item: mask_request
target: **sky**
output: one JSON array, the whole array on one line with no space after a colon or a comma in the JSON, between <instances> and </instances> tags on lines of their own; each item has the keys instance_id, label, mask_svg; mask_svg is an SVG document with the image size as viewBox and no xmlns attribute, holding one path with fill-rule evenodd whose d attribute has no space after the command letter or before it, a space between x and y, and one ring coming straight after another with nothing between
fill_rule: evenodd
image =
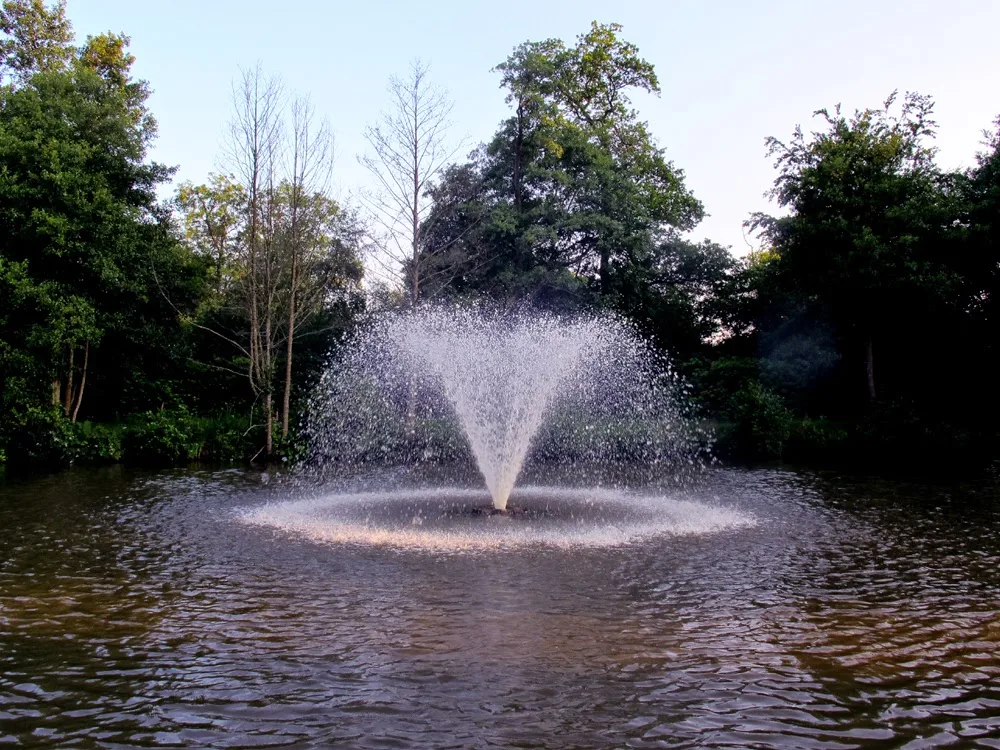
<instances>
[{"instance_id":1,"label":"sky","mask_svg":"<svg viewBox=\"0 0 1000 750\"><path fill-rule=\"evenodd\" d=\"M179 168L176 179L200 182L220 167L219 156L230 114L231 87L241 68L257 63L282 78L288 90L310 95L319 113L329 118L336 136L336 190L338 199L348 202L369 179L356 157L366 149L362 131L387 105L386 85L391 75L405 75L415 57L430 63L432 81L447 90L454 103L450 136L471 146L489 139L509 112L494 68L522 41L558 38L570 43L594 21L622 23L623 33L655 67L663 93L633 97L643 119L709 214L691 235L720 242L741 255L756 244L741 228L751 211L775 210L763 195L776 176L764 145L766 136L789 137L796 125L819 129L813 111L840 103L848 111L880 105L891 91L917 91L935 98L940 165L949 169L972 165L984 131L1000 113L1000 0L842 0L838 2L706 0L513 0L489 4L464 0L391 1L387 0L171 0L69 0L67 11L79 39L109 30L130 35L136 76L148 80L154 92L148 105L160 124L153 159Z\"/></svg>"}]
</instances>

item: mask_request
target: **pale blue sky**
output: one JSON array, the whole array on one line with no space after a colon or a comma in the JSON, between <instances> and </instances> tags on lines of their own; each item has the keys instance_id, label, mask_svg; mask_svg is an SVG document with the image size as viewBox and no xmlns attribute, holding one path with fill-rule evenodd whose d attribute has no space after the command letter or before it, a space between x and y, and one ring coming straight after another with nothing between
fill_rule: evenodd
<instances>
[{"instance_id":1,"label":"pale blue sky","mask_svg":"<svg viewBox=\"0 0 1000 750\"><path fill-rule=\"evenodd\" d=\"M69 0L68 13L79 36L110 30L131 35L137 74L152 84L151 107L161 126L154 159L181 167L177 179L203 180L214 167L229 114L230 86L240 67L259 60L293 89L311 94L319 111L330 118L337 136L339 197L347 199L366 178L355 157L363 149L362 130L386 103L385 86L389 75L404 73L414 56L430 61L432 78L455 99L453 134L474 143L488 139L508 112L493 68L521 41L558 37L570 42L594 20L622 23L625 35L658 70L663 95L636 99L642 114L710 215L694 233L746 251L740 224L750 212L768 207L763 195L775 175L763 149L766 135L788 136L797 122L809 127L813 110L840 102L848 109L878 105L892 89L921 91L936 98L941 163L949 168L971 164L983 131L1000 111L1000 0L791 2L578 0L568 2L511 0L499 3L287 0L283 3L258 0Z\"/></svg>"}]
</instances>

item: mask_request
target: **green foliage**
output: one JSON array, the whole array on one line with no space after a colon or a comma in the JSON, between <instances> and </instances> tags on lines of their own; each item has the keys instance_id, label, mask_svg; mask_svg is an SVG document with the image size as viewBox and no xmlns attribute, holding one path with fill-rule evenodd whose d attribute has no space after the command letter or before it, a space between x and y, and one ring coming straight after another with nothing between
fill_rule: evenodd
<instances>
[{"instance_id":1,"label":"green foliage","mask_svg":"<svg viewBox=\"0 0 1000 750\"><path fill-rule=\"evenodd\" d=\"M765 247L739 260L718 244L684 238L705 213L630 100L635 93L659 95L657 72L615 24L595 24L572 43L551 39L521 44L497 68L511 111L491 140L428 187L433 206L421 229L421 294L568 310L597 307L617 310L673 357L693 388L700 417L719 420L720 453L737 458L965 464L995 451L1000 409L992 368L1000 335L1000 117L971 169L948 173L935 164L933 103L914 93L850 114L820 109L819 130L767 141L778 171L772 195L782 212L750 218ZM182 185L172 206L159 205L156 192L172 171L147 159L157 124L146 106L150 85L133 77L128 35L105 33L75 43L63 0L3 0L0 10L0 461L14 467L121 461L162 463L253 459L265 442L258 394L280 394L289 328L294 342L291 420L360 311L362 225L351 211L324 195L278 179L254 199L268 204L266 243L250 227L247 191L226 175L211 176L207 185ZM466 442L450 422L419 420L415 432L377 443L395 456L468 461ZM262 378L249 378L253 318L247 307L249 273L263 262L268 280L268 363ZM644 446L659 439L646 424L600 425L606 444L641 460ZM565 459L592 454L587 435L555 420L547 427ZM294 429L284 438L274 435L275 456L296 461L306 449ZM370 461L390 458L360 444L348 449ZM380 296L385 306L401 299L391 289Z\"/></svg>"},{"instance_id":2,"label":"green foliage","mask_svg":"<svg viewBox=\"0 0 1000 750\"><path fill-rule=\"evenodd\" d=\"M71 26L65 14L66 0L58 0L50 8L41 0L4 0L0 13L0 31L5 35L0 41L0 72L18 84L25 84L35 73L62 70L69 64L74 52L72 45L73 36Z\"/></svg>"},{"instance_id":3,"label":"green foliage","mask_svg":"<svg viewBox=\"0 0 1000 750\"><path fill-rule=\"evenodd\" d=\"M682 326L697 328L687 314L697 293L674 285L670 272L688 255L724 257L715 247L696 248L669 231L691 229L703 215L703 209L684 184L683 173L669 162L628 100L631 91L659 92L652 65L640 57L636 47L620 38L620 26L596 24L571 47L558 40L522 43L498 69L514 114L502 124L492 142L477 151L471 163L452 168L431 192L435 204L422 232L424 257L440 293L475 293L560 307L611 306L648 318L654 328L659 320L688 318Z\"/></svg>"},{"instance_id":4,"label":"green foliage","mask_svg":"<svg viewBox=\"0 0 1000 750\"><path fill-rule=\"evenodd\" d=\"M7 462L19 469L48 468L61 465L96 465L121 462L136 464L173 465L195 460L230 461L246 461L252 458L257 449L254 441L259 435L248 435L246 421L230 414L199 417L182 408L136 414L122 423L71 422L63 416L58 408L44 409L35 408L16 415L16 426L7 421L4 427L17 429L9 446L0 445Z\"/></svg>"},{"instance_id":5,"label":"green foliage","mask_svg":"<svg viewBox=\"0 0 1000 750\"><path fill-rule=\"evenodd\" d=\"M247 428L246 420L231 414L218 414L207 417L198 417L183 407L136 415L129 420L122 434L123 460L135 463L173 464L196 460L229 461L247 461L255 457L260 444L260 437Z\"/></svg>"},{"instance_id":6,"label":"green foliage","mask_svg":"<svg viewBox=\"0 0 1000 750\"><path fill-rule=\"evenodd\" d=\"M771 196L790 213L778 218L757 213L749 223L774 248L784 288L808 304L822 302L846 346L867 353L855 361L859 370L868 369L868 399L877 398L874 353L896 325L903 323L899 313L946 307L959 290L962 281L950 262L948 243L951 205L942 175L933 162L934 150L929 143L936 133L931 99L907 93L897 114L895 93L880 108L860 111L849 118L838 109L817 111L827 129L806 136L799 127L787 143L774 138L767 140L779 173Z\"/></svg>"},{"instance_id":7,"label":"green foliage","mask_svg":"<svg viewBox=\"0 0 1000 750\"><path fill-rule=\"evenodd\" d=\"M760 361L760 382L778 393L798 415L826 414L829 420L799 418L784 455L822 460L827 452L845 460L917 465L922 461L956 465L992 449L1000 406L990 369L982 363L994 361L997 330L996 286L1000 271L1000 186L1000 137L990 131L975 167L960 173L945 173L935 164L933 106L929 98L908 93L900 102L893 94L882 107L843 115L839 109L818 111L823 128L807 135L798 127L789 141L768 140L779 173L771 196L788 212L781 216L754 215L748 225L760 232L768 249L745 260L718 297L718 315L732 335L721 344L717 356L739 355Z\"/></svg>"},{"instance_id":8,"label":"green foliage","mask_svg":"<svg viewBox=\"0 0 1000 750\"><path fill-rule=\"evenodd\" d=\"M198 459L205 439L199 421L184 409L173 409L156 412L150 412L138 415L130 426L126 433L123 446L123 454L129 461L139 463L178 463Z\"/></svg>"},{"instance_id":9,"label":"green foliage","mask_svg":"<svg viewBox=\"0 0 1000 750\"><path fill-rule=\"evenodd\" d=\"M61 428L58 443L61 461L72 464L94 465L120 462L124 457L124 445L126 434L126 426L119 424L105 424L86 421L73 423L61 418Z\"/></svg>"},{"instance_id":10,"label":"green foliage","mask_svg":"<svg viewBox=\"0 0 1000 750\"><path fill-rule=\"evenodd\" d=\"M731 411L736 421L735 442L741 454L749 457L763 459L780 458L792 431L794 416L778 395L755 382L750 382L732 397Z\"/></svg>"},{"instance_id":11,"label":"green foliage","mask_svg":"<svg viewBox=\"0 0 1000 750\"><path fill-rule=\"evenodd\" d=\"M753 357L720 357L715 359L699 358L692 359L688 364L688 376L692 384L694 394L702 414L729 419L734 418L732 397L758 379L759 373L759 361Z\"/></svg>"},{"instance_id":12,"label":"green foliage","mask_svg":"<svg viewBox=\"0 0 1000 750\"><path fill-rule=\"evenodd\" d=\"M46 406L72 389L63 401L81 404L83 415L114 417L117 410L159 406L164 387L149 387L154 377L161 378L179 360L177 318L163 297L169 290L183 306L197 287L197 267L180 253L156 204L155 187L170 171L144 160L155 127L144 108L145 89L128 81L130 57L124 56L124 39L119 38L106 52L119 61L118 74L97 70L84 63L34 73L17 87L0 88L0 285L8 292L0 304L4 353L0 368L0 384L6 402L23 404L24 408ZM71 364L66 353L86 350L88 371L79 355Z\"/></svg>"},{"instance_id":13,"label":"green foliage","mask_svg":"<svg viewBox=\"0 0 1000 750\"><path fill-rule=\"evenodd\" d=\"M61 447L65 426L59 408L13 403L5 397L4 409L0 416L0 449L4 452L6 463L16 467L39 467L59 462L61 458Z\"/></svg>"},{"instance_id":14,"label":"green foliage","mask_svg":"<svg viewBox=\"0 0 1000 750\"><path fill-rule=\"evenodd\" d=\"M244 461L252 458L257 449L248 432L246 420L231 414L217 414L196 420L196 434L201 438L201 446L197 456L201 459L219 461Z\"/></svg>"},{"instance_id":15,"label":"green foliage","mask_svg":"<svg viewBox=\"0 0 1000 750\"><path fill-rule=\"evenodd\" d=\"M794 422L782 456L788 460L828 464L851 459L850 451L854 443L854 436L850 425L835 422L825 417L813 418L802 418Z\"/></svg>"}]
</instances>

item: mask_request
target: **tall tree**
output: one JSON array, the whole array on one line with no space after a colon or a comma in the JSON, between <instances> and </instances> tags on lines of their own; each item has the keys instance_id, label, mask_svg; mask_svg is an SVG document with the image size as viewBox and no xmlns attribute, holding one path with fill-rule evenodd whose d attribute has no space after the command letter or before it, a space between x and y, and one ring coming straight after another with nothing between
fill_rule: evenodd
<instances>
[{"instance_id":1,"label":"tall tree","mask_svg":"<svg viewBox=\"0 0 1000 750\"><path fill-rule=\"evenodd\" d=\"M970 245L966 254L966 275L972 283L969 293L969 306L986 327L986 339L995 345L1000 328L1000 213L1000 116L997 116L993 129L984 132L983 150L977 155L976 164L965 176L965 202L967 209L965 223L968 228Z\"/></svg>"},{"instance_id":2,"label":"tall tree","mask_svg":"<svg viewBox=\"0 0 1000 750\"><path fill-rule=\"evenodd\" d=\"M241 246L241 294L249 329L247 345L237 344L246 356L249 382L256 396L263 401L265 432L264 454L267 459L273 454L273 397L275 368L279 339L281 280L281 262L276 233L277 206L276 200L283 136L282 108L284 94L279 80L266 76L259 64L252 68L245 69L233 91L233 113L227 147L227 162L245 197L244 237Z\"/></svg>"},{"instance_id":3,"label":"tall tree","mask_svg":"<svg viewBox=\"0 0 1000 750\"><path fill-rule=\"evenodd\" d=\"M597 279L602 296L615 294L617 271L642 261L655 246L651 241L658 232L671 228L690 230L703 215L703 208L683 184L683 173L667 161L631 102L630 91L659 94L659 84L652 65L641 57L636 46L620 38L621 25L596 23L569 48L559 40L524 43L498 69L516 115L500 131L491 149L500 159L497 166L519 176L512 187L515 206L524 206L525 190L544 199L544 209L556 231L556 244L546 254Z\"/></svg>"},{"instance_id":4,"label":"tall tree","mask_svg":"<svg viewBox=\"0 0 1000 750\"><path fill-rule=\"evenodd\" d=\"M943 287L950 275L940 256L943 245L935 242L948 222L941 190L941 176L934 163L935 149L929 144L935 133L931 99L910 92L897 109L895 93L879 108L860 111L849 117L839 109L816 111L827 129L806 135L799 127L787 143L772 137L766 141L779 173L770 196L790 213L786 216L753 215L748 224L760 232L779 257L783 275L806 295L827 304L848 347L860 349L868 398L873 401L877 396L875 358L878 336L889 336L889 320L922 285Z\"/></svg>"},{"instance_id":5,"label":"tall tree","mask_svg":"<svg viewBox=\"0 0 1000 750\"><path fill-rule=\"evenodd\" d=\"M324 220L328 221L337 208L322 198L328 187L332 171L333 147L332 135L327 121L316 123L315 110L308 98L299 98L293 103L291 113L290 178L287 186L288 220L285 256L288 273L287 332L282 409L282 438L288 435L294 348L297 329L317 306L313 298L317 291L316 286L309 287L309 279L315 280L313 263L319 262L319 253L314 252L319 244Z\"/></svg>"},{"instance_id":6,"label":"tall tree","mask_svg":"<svg viewBox=\"0 0 1000 750\"><path fill-rule=\"evenodd\" d=\"M134 333L136 311L150 312L149 297L155 286L150 263L172 253L156 204L156 187L169 176L170 170L145 160L156 126L145 107L145 87L131 88L131 56L121 56L116 79L104 77L81 56L54 70L43 70L0 90L0 163L4 164L0 187L0 248L13 301L25 316L25 326L5 329L8 347L29 353L43 382L52 384L43 398L60 405L66 417L75 421L85 409L91 382L107 393L126 379L119 377L126 363L101 351L122 346Z\"/></svg>"},{"instance_id":7,"label":"tall tree","mask_svg":"<svg viewBox=\"0 0 1000 750\"><path fill-rule=\"evenodd\" d=\"M458 148L447 140L452 104L445 92L431 83L428 78L429 67L416 59L407 78L391 77L389 85L390 107L364 132L370 151L358 159L374 178L375 188L364 195L364 202L369 211L375 231L376 262L384 273L399 279L405 287L410 305L418 304L427 265L421 256L422 236L431 206L427 194Z\"/></svg>"},{"instance_id":8,"label":"tall tree","mask_svg":"<svg viewBox=\"0 0 1000 750\"><path fill-rule=\"evenodd\" d=\"M424 230L424 262L448 266L453 271L447 285L460 294L475 289L503 297L528 297L539 303L568 306L593 303L597 295L601 304L625 309L633 298L657 296L657 273L652 270L670 263L673 232L692 228L703 214L701 205L684 185L683 173L668 161L630 100L633 92L659 93L654 67L640 56L636 47L621 38L621 26L595 24L570 47L557 39L523 43L497 69L514 114L502 124L491 143L475 152L470 163L449 170L433 192L434 208ZM469 253L479 253L482 262L469 263Z\"/></svg>"}]
</instances>

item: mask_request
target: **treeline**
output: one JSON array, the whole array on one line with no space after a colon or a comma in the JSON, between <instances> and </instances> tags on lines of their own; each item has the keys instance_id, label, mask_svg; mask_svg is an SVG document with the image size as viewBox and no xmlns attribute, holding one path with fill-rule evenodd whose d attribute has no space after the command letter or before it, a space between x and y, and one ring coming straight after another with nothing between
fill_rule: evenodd
<instances>
[{"instance_id":1,"label":"treeline","mask_svg":"<svg viewBox=\"0 0 1000 750\"><path fill-rule=\"evenodd\" d=\"M512 114L464 160L448 139L449 101L420 64L390 85L388 109L366 132L372 187L353 209L330 198L331 129L310 104L255 67L244 71L234 86L232 119L219 172L202 185L184 184L167 204L155 196L173 171L146 158L156 125L146 106L148 86L132 78L127 36L106 34L75 44L63 3L5 0L2 12L0 149L0 460L13 464L76 460L288 457L294 454L297 416L330 351L367 309L488 298L495 304L563 310L606 308L629 318L672 356L693 387L700 417L716 422L720 451L732 457L977 462L995 456L998 410L991 376L998 334L995 289L1000 266L1000 135L992 130L972 169L951 173L935 164L932 101L912 93L850 115L837 109L815 113L820 129L767 141L778 175L771 195L782 212L747 219L762 248L741 259L717 243L686 240L705 212L630 101L635 92L660 93L656 72L616 25L595 24L572 44L551 40L521 44L496 69Z\"/></svg>"},{"instance_id":2,"label":"treeline","mask_svg":"<svg viewBox=\"0 0 1000 750\"><path fill-rule=\"evenodd\" d=\"M703 207L685 186L683 172L668 161L628 98L633 91L660 93L654 69L621 35L619 26L595 24L571 46L557 40L521 44L497 69L512 112L489 143L478 146L467 161L448 164L427 191L428 204L412 236L412 255L401 260L410 299L488 297L508 305L531 304L560 309L606 307L629 318L672 355L691 383L701 416L716 421L720 452L731 457L890 462L917 467L980 463L997 455L998 414L994 372L998 337L996 295L1000 256L1000 117L988 132L973 169L944 171L935 163L933 103L926 95L891 95L880 106L849 114L837 109L814 112L817 131L794 130L788 140L766 139L778 173L770 195L782 213L752 215L745 224L761 248L741 259L714 242L693 243L683 236L703 217ZM420 101L420 69L409 80L403 102ZM410 135L394 142L392 152L420 151L420 144ZM396 173L411 178L417 171L396 166Z\"/></svg>"}]
</instances>

